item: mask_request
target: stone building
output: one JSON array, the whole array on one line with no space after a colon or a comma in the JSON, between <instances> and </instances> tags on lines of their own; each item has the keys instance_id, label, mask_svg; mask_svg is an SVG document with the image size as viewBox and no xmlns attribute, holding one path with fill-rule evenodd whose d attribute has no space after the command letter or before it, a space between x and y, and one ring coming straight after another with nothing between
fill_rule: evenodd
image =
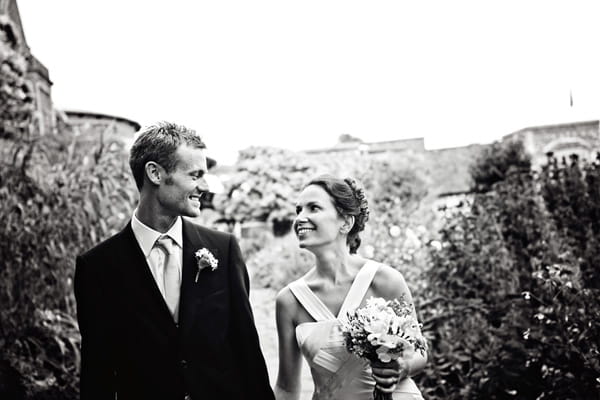
<instances>
[{"instance_id":1,"label":"stone building","mask_svg":"<svg viewBox=\"0 0 600 400\"><path fill-rule=\"evenodd\" d=\"M458 204L469 198L471 183L469 168L471 164L487 145L481 144L431 150L425 148L423 138L419 138L378 142L367 142L343 134L338 144L330 147L305 151L307 155L322 155L348 163L356 163L365 157L386 158L405 157L410 156L414 163L414 168L420 168L428 181L429 191L435 199L432 204L434 209ZM593 160L600 151L600 126L597 120L528 127L506 135L499 140L503 141L520 140L531 157L533 168L538 168L546 161L548 152L552 152L557 158L568 157L573 154L578 155L580 159Z\"/></svg>"},{"instance_id":2,"label":"stone building","mask_svg":"<svg viewBox=\"0 0 600 400\"><path fill-rule=\"evenodd\" d=\"M28 94L33 100L34 105L32 131L41 135L52 133L55 128L54 120L55 122L51 92L52 82L50 79L48 69L31 52L26 40L22 23L16 0L0 0L0 30L4 42L24 57L26 61L26 77Z\"/></svg>"},{"instance_id":3,"label":"stone building","mask_svg":"<svg viewBox=\"0 0 600 400\"><path fill-rule=\"evenodd\" d=\"M424 152L425 150L423 138L400 139L396 140L376 142L365 142L356 138L347 139L343 134L338 143L331 147L306 150L305 154L323 154L334 155L337 153L369 154L374 155L379 153L402 152L410 151L415 152Z\"/></svg>"},{"instance_id":4,"label":"stone building","mask_svg":"<svg viewBox=\"0 0 600 400\"><path fill-rule=\"evenodd\" d=\"M518 140L522 141L527 152L531 155L534 168L540 166L545 162L547 153L551 152L559 159L574 154L578 155L580 159L584 159L589 161L595 159L596 155L600 150L600 128L598 120L590 121L575 122L549 125L528 127L504 136L502 141Z\"/></svg>"},{"instance_id":5,"label":"stone building","mask_svg":"<svg viewBox=\"0 0 600 400\"><path fill-rule=\"evenodd\" d=\"M21 54L26 59L26 82L29 96L33 99L34 107L32 126L32 133L42 135L59 132L65 129L73 131L77 134L89 134L114 136L127 143L133 139L134 133L141 127L138 123L127 118L90 111L64 111L58 110L53 106L51 90L53 83L50 79L48 68L32 54L26 40L24 30L16 0L0 0L0 32L4 42L14 50Z\"/></svg>"},{"instance_id":6,"label":"stone building","mask_svg":"<svg viewBox=\"0 0 600 400\"><path fill-rule=\"evenodd\" d=\"M101 136L106 139L114 138L122 141L127 144L133 141L134 135L140 128L140 124L135 121L126 118L100 113L85 111L64 110L57 112L57 118L63 122L67 128L72 130L77 135L91 135L97 137Z\"/></svg>"}]
</instances>

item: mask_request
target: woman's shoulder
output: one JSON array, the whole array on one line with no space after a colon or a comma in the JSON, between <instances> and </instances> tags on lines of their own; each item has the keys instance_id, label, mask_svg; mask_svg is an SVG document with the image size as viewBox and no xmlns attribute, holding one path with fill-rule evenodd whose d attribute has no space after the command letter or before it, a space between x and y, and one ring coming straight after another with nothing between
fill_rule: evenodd
<instances>
[{"instance_id":1,"label":"woman's shoulder","mask_svg":"<svg viewBox=\"0 0 600 400\"><path fill-rule=\"evenodd\" d=\"M378 296L386 298L395 298L402 294L408 294L408 288L405 280L401 272L386 264L378 263L379 265L372 282L371 287L374 293Z\"/></svg>"},{"instance_id":2,"label":"woman's shoulder","mask_svg":"<svg viewBox=\"0 0 600 400\"><path fill-rule=\"evenodd\" d=\"M284 309L289 310L294 306L296 302L295 298L289 284L283 288L277 293L276 298L276 305L277 309Z\"/></svg>"},{"instance_id":3,"label":"woman's shoulder","mask_svg":"<svg viewBox=\"0 0 600 400\"><path fill-rule=\"evenodd\" d=\"M298 306L298 302L290 286L296 285L300 283L300 281L305 280L307 276L309 276L314 267L305 274L301 277L289 283L278 292L276 296L276 305L277 309L284 309L288 311L296 309Z\"/></svg>"}]
</instances>

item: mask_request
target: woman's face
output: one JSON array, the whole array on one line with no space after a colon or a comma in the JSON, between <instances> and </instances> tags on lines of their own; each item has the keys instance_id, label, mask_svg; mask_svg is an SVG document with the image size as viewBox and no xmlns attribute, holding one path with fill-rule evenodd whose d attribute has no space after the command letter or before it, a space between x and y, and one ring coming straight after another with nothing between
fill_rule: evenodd
<instances>
[{"instance_id":1,"label":"woman's face","mask_svg":"<svg viewBox=\"0 0 600 400\"><path fill-rule=\"evenodd\" d=\"M299 247L311 250L332 243L342 237L341 230L345 220L339 215L328 193L321 187L317 185L308 185L301 193L296 204L296 211L297 215L294 221L293 227L299 242Z\"/></svg>"}]
</instances>

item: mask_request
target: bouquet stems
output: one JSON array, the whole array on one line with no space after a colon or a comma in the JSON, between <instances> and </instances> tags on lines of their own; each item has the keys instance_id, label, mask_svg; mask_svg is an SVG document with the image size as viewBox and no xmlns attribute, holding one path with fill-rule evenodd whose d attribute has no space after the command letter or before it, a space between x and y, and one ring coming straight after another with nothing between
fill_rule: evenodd
<instances>
[{"instance_id":1,"label":"bouquet stems","mask_svg":"<svg viewBox=\"0 0 600 400\"><path fill-rule=\"evenodd\" d=\"M375 387L373 393L373 399L376 400L393 400L392 393L388 393L380 391L377 387Z\"/></svg>"}]
</instances>

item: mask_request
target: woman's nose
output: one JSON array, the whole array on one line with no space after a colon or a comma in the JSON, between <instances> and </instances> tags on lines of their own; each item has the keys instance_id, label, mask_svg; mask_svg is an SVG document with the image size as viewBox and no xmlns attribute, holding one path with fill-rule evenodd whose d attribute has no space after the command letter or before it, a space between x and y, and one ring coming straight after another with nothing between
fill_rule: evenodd
<instances>
[{"instance_id":1,"label":"woman's nose","mask_svg":"<svg viewBox=\"0 0 600 400\"><path fill-rule=\"evenodd\" d=\"M197 187L200 191L204 192L208 192L209 190L209 186L207 180L203 178L199 178L197 182Z\"/></svg>"},{"instance_id":2,"label":"woman's nose","mask_svg":"<svg viewBox=\"0 0 600 400\"><path fill-rule=\"evenodd\" d=\"M306 216L305 215L304 211L300 211L296 216L294 219L294 224L298 223L299 222L306 222L307 220Z\"/></svg>"}]
</instances>

